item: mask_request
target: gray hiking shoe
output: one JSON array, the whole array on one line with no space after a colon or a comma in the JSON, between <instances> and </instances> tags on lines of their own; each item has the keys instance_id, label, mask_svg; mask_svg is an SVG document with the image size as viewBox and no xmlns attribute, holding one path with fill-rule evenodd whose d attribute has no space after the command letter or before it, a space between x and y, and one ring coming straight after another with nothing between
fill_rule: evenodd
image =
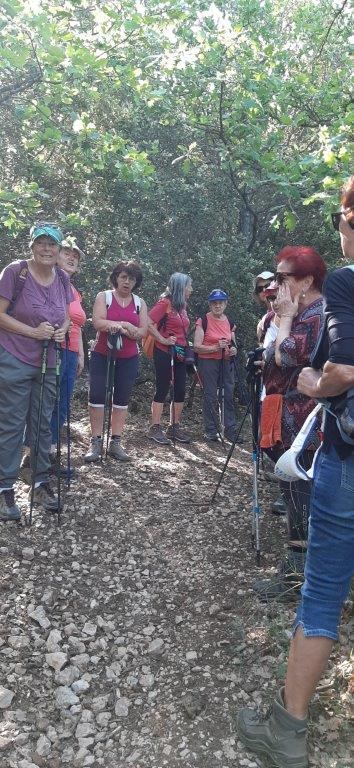
<instances>
[{"instance_id":1,"label":"gray hiking shoe","mask_svg":"<svg viewBox=\"0 0 354 768\"><path fill-rule=\"evenodd\" d=\"M44 482L39 485L34 491L34 495L33 500L34 505L39 505L43 507L46 511L56 513L54 512L58 512L58 499L56 495L51 487L48 482ZM30 503L31 497L31 488L28 494L28 499Z\"/></svg>"},{"instance_id":2,"label":"gray hiking shoe","mask_svg":"<svg viewBox=\"0 0 354 768\"><path fill-rule=\"evenodd\" d=\"M178 423L173 424L175 425L169 425L166 431L167 437L173 440L183 443L191 443L191 437L182 429Z\"/></svg>"},{"instance_id":3,"label":"gray hiking shoe","mask_svg":"<svg viewBox=\"0 0 354 768\"><path fill-rule=\"evenodd\" d=\"M88 463L93 462L100 461L101 457L102 441L102 437L92 437L90 441L90 446L88 451L84 457L84 461Z\"/></svg>"},{"instance_id":4,"label":"gray hiking shoe","mask_svg":"<svg viewBox=\"0 0 354 768\"><path fill-rule=\"evenodd\" d=\"M168 439L162 429L161 425L157 424L151 426L149 430L148 437L156 442L161 445L171 445L171 440Z\"/></svg>"},{"instance_id":5,"label":"gray hiking shoe","mask_svg":"<svg viewBox=\"0 0 354 768\"><path fill-rule=\"evenodd\" d=\"M15 502L14 493L14 489L9 489L1 492L0 495L0 520L4 522L13 521L19 521L21 518L21 511Z\"/></svg>"},{"instance_id":6,"label":"gray hiking shoe","mask_svg":"<svg viewBox=\"0 0 354 768\"><path fill-rule=\"evenodd\" d=\"M253 709L242 709L238 715L237 722L239 738L247 748L259 755L267 756L277 768L308 768L308 761L306 740L307 736L307 719L300 720L291 715L284 707L283 694L283 689L276 694L270 713L263 717Z\"/></svg>"},{"instance_id":7,"label":"gray hiking shoe","mask_svg":"<svg viewBox=\"0 0 354 768\"><path fill-rule=\"evenodd\" d=\"M131 461L131 457L124 451L121 445L120 438L116 437L112 437L109 442L108 453L109 456L115 459L123 462L127 462Z\"/></svg>"}]
</instances>

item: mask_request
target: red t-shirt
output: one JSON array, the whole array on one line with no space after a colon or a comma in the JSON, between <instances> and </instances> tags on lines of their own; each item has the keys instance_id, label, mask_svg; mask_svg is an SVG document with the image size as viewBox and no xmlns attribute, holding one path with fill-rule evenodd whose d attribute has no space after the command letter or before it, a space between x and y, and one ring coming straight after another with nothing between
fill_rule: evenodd
<instances>
[{"instance_id":1,"label":"red t-shirt","mask_svg":"<svg viewBox=\"0 0 354 768\"><path fill-rule=\"evenodd\" d=\"M80 329L86 321L86 315L81 305L82 297L73 285L71 283L71 287L74 299L69 306L69 315L71 323L69 334L69 343L68 348L70 351L77 352L79 351L79 335ZM62 347L66 348L66 343L62 342Z\"/></svg>"},{"instance_id":2,"label":"red t-shirt","mask_svg":"<svg viewBox=\"0 0 354 768\"><path fill-rule=\"evenodd\" d=\"M202 344L206 346L214 346L220 339L225 339L230 343L232 337L231 332L230 323L227 317L223 319L215 318L210 311L206 314L207 324ZM222 350L205 353L198 353L198 357L202 359L216 359L220 360L222 357ZM202 318L198 318L196 322L196 327L202 327ZM224 353L227 358L228 355L228 351L226 348Z\"/></svg>"},{"instance_id":3,"label":"red t-shirt","mask_svg":"<svg viewBox=\"0 0 354 768\"><path fill-rule=\"evenodd\" d=\"M133 298L127 307L122 307L117 301L113 294L112 297L112 303L107 309L107 319L111 321L124 321L129 322L137 327L141 326L139 316L136 310ZM138 355L139 349L136 341L122 334L122 339L123 345L121 349L114 352L112 356L119 358L130 358ZM97 335L94 347L94 351L104 355L108 354L107 341L108 332L104 331L100 331Z\"/></svg>"},{"instance_id":4,"label":"red t-shirt","mask_svg":"<svg viewBox=\"0 0 354 768\"><path fill-rule=\"evenodd\" d=\"M169 298L162 298L151 309L148 314L153 323L158 326L160 321L166 316L166 322L159 330L160 335L167 339L171 335L176 336L176 344L180 346L186 346L186 335L188 331L190 323L186 310L184 308L179 312L172 308ZM156 347L164 351L169 348L155 340Z\"/></svg>"}]
</instances>

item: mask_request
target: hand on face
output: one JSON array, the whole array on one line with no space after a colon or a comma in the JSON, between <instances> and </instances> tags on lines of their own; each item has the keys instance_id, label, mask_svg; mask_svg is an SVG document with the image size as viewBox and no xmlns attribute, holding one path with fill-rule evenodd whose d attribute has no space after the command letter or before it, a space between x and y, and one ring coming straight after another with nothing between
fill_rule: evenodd
<instances>
[{"instance_id":1,"label":"hand on face","mask_svg":"<svg viewBox=\"0 0 354 768\"><path fill-rule=\"evenodd\" d=\"M276 298L273 304L273 308L276 313L280 318L285 317L295 317L298 312L299 300L299 294L297 294L292 298L289 286L286 281L279 286Z\"/></svg>"}]
</instances>

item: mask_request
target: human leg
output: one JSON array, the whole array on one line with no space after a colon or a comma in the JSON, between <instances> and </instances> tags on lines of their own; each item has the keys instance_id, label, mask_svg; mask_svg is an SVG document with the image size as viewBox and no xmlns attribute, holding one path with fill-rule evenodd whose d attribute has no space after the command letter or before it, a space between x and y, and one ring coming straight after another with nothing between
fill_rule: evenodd
<instances>
[{"instance_id":1,"label":"human leg","mask_svg":"<svg viewBox=\"0 0 354 768\"><path fill-rule=\"evenodd\" d=\"M205 359L199 358L198 365L198 370L201 376L203 384L203 417L206 436L217 436L220 428L219 421L219 409L217 397L218 380L219 372L219 361L212 359Z\"/></svg>"},{"instance_id":2,"label":"human leg","mask_svg":"<svg viewBox=\"0 0 354 768\"><path fill-rule=\"evenodd\" d=\"M186 366L185 362L175 360L174 365L174 401L170 407L170 423L166 432L167 436L172 439L182 443L189 443L191 439L189 435L180 427L180 423L182 415L184 404L186 385Z\"/></svg>"},{"instance_id":3,"label":"human leg","mask_svg":"<svg viewBox=\"0 0 354 768\"><path fill-rule=\"evenodd\" d=\"M114 390L112 414L111 429L111 438L108 450L110 456L121 461L129 461L129 456L122 448L120 440L125 425L128 409L128 405L138 372L139 364L138 355L131 358L117 359L115 364L114 383Z\"/></svg>"},{"instance_id":4,"label":"human leg","mask_svg":"<svg viewBox=\"0 0 354 768\"><path fill-rule=\"evenodd\" d=\"M49 479L50 463L49 457L51 442L51 430L50 426L55 400L55 368L48 368L45 375L43 387L42 386L42 374L39 368L36 375L32 381L29 418L30 428L29 432L30 436L30 458L32 473L35 469L35 483L47 483ZM40 430L39 436L37 456L35 456L38 429Z\"/></svg>"},{"instance_id":5,"label":"human leg","mask_svg":"<svg viewBox=\"0 0 354 768\"><path fill-rule=\"evenodd\" d=\"M31 383L37 369L23 363L0 346L0 489L12 488L18 477L21 459L24 431L31 393Z\"/></svg>"},{"instance_id":6,"label":"human leg","mask_svg":"<svg viewBox=\"0 0 354 768\"><path fill-rule=\"evenodd\" d=\"M85 462L99 461L101 457L105 396L107 363L107 357L92 351L89 367L90 380L89 389L89 414L91 429L91 438L89 450L85 455Z\"/></svg>"},{"instance_id":7,"label":"human leg","mask_svg":"<svg viewBox=\"0 0 354 768\"><path fill-rule=\"evenodd\" d=\"M78 353L68 350L63 350L61 357L60 380L60 396L59 419L59 424L60 428L63 426L67 419L68 409L74 388L77 369ZM52 445L56 445L57 439L57 410L55 406L53 412L51 421Z\"/></svg>"},{"instance_id":8,"label":"human leg","mask_svg":"<svg viewBox=\"0 0 354 768\"><path fill-rule=\"evenodd\" d=\"M154 352L155 378L155 391L153 401L151 407L151 425L149 431L149 438L162 445L170 445L171 441L166 436L161 426L161 421L163 413L163 406L169 390L171 379L171 358L169 352L165 352L155 347Z\"/></svg>"}]
</instances>

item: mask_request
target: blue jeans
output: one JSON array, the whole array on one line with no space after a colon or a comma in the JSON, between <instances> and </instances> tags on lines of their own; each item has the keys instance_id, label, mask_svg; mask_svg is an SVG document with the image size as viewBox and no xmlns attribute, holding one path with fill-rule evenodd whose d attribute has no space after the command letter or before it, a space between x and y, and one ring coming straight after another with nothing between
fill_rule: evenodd
<instances>
[{"instance_id":1,"label":"blue jeans","mask_svg":"<svg viewBox=\"0 0 354 768\"><path fill-rule=\"evenodd\" d=\"M59 427L63 426L67 419L68 411L68 402L70 406L70 402L72 395L77 371L78 359L78 353L70 350L62 350L61 356L60 377L60 391L59 414ZM57 408L55 404L51 420L52 444L57 444Z\"/></svg>"},{"instance_id":2,"label":"blue jeans","mask_svg":"<svg viewBox=\"0 0 354 768\"><path fill-rule=\"evenodd\" d=\"M343 461L332 447L328 453L321 452L317 459L313 484L310 509L309 534L308 550L305 571L305 582L301 590L302 596L295 623L295 631L300 624L306 637L319 636L337 640L340 616L343 603L348 595L354 570L354 450Z\"/></svg>"}]
</instances>

